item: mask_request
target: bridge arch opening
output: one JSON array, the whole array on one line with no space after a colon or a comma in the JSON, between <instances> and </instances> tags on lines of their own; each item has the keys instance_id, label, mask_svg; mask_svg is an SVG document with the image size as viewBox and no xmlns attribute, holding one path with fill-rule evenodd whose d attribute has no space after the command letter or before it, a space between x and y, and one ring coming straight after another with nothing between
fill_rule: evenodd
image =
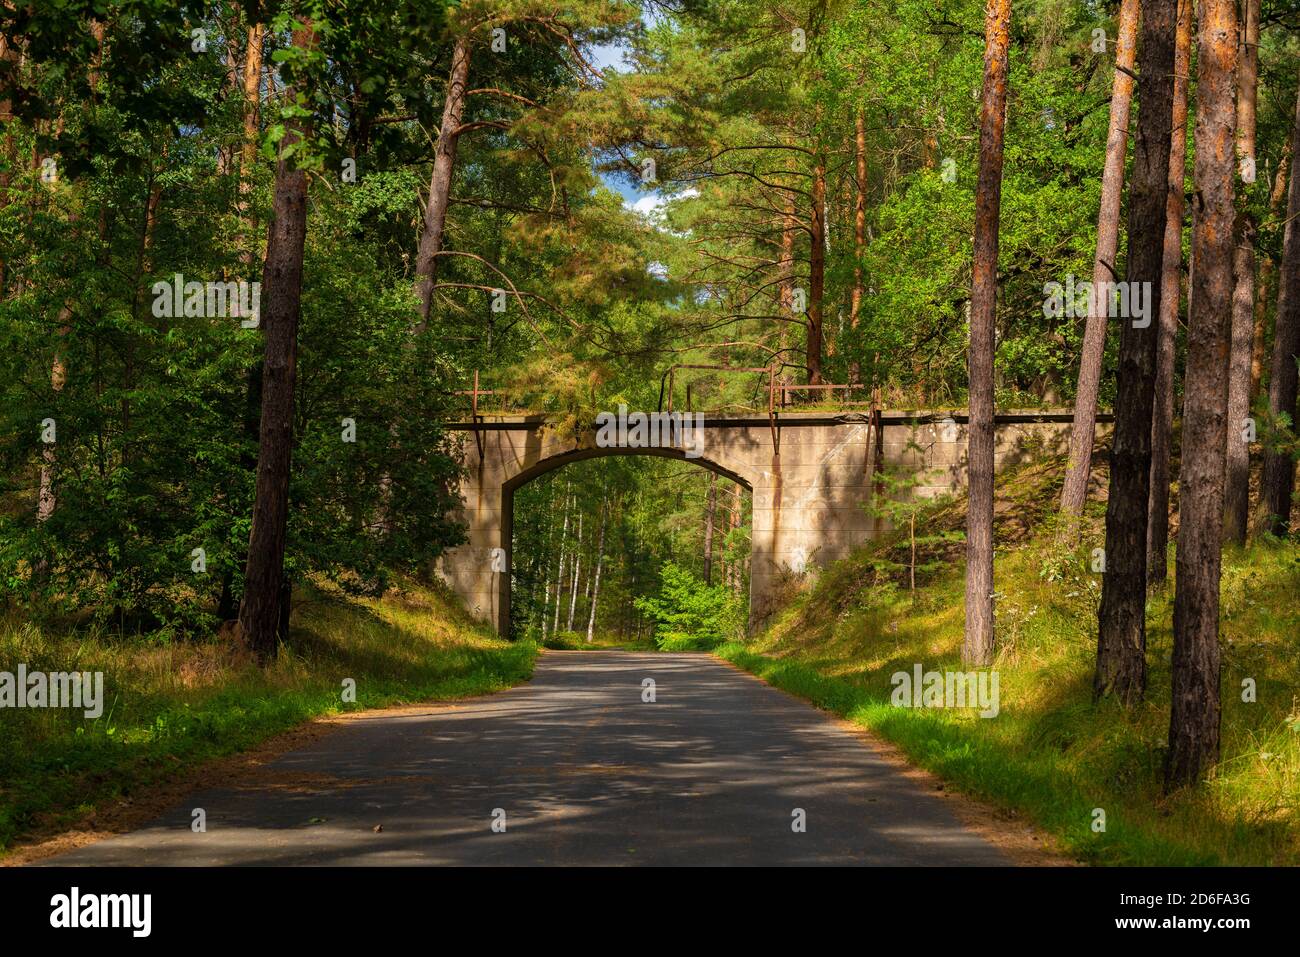
<instances>
[{"instance_id":1,"label":"bridge arch opening","mask_svg":"<svg viewBox=\"0 0 1300 957\"><path fill-rule=\"evenodd\" d=\"M656 623L634 605L636 597L657 595L664 564L674 565L673 581L715 585L714 596L728 595L728 607L749 610L748 563L752 486L746 478L707 455L690 459L676 448L572 448L537 461L502 483L501 517L505 567L499 576L497 621L500 632L515 637L526 636L560 646L593 638L619 644L650 644Z\"/></svg>"}]
</instances>

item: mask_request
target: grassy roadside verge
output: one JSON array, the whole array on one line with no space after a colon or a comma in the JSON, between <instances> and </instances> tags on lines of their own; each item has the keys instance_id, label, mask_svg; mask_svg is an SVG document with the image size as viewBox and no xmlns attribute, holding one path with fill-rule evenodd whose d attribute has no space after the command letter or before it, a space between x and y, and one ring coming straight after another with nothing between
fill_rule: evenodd
<instances>
[{"instance_id":1,"label":"grassy roadside verge","mask_svg":"<svg viewBox=\"0 0 1300 957\"><path fill-rule=\"evenodd\" d=\"M439 590L406 583L400 593L377 600L358 600L315 588L298 598L289 641L276 664L264 670L222 642L159 643L146 637L125 639L82 629L61 633L24 622L0 621L0 669L12 670L21 661L32 671L104 671L103 715L93 720L72 709L5 709L0 712L0 856L26 833L69 826L95 809L214 759L245 750L314 717L337 712L469 696L499 690L528 679L538 650L531 643L503 641L467 617L452 597ZM355 681L355 703L342 701L343 680Z\"/></svg>"},{"instance_id":2,"label":"grassy roadside verge","mask_svg":"<svg viewBox=\"0 0 1300 957\"><path fill-rule=\"evenodd\" d=\"M1063 553L1048 528L1030 529L997 555L999 715L983 720L973 710L913 709L891 706L892 676L921 664L926 671L959 671L963 618L963 568L956 560L933 572L913 596L880 571L879 557L899 543L882 542L830 568L753 640L721 646L714 653L782 689L873 731L963 792L1026 818L1054 836L1064 852L1086 863L1130 865L1300 865L1300 602L1300 544L1271 541L1225 552L1222 591L1222 758L1206 783L1171 796L1162 794L1161 777L1169 721L1173 583L1151 594L1148 604L1148 691L1146 701L1130 713L1108 702L1094 707L1090 697L1100 576L1089 571L1090 550L1100 545L1100 528L1092 528L1076 551ZM1056 501L1037 486L1002 490L1012 502L1007 514L1023 521L1032 499ZM1094 831L1094 808L1105 811L1105 832ZM928 520L941 525L946 517L937 513Z\"/></svg>"}]
</instances>

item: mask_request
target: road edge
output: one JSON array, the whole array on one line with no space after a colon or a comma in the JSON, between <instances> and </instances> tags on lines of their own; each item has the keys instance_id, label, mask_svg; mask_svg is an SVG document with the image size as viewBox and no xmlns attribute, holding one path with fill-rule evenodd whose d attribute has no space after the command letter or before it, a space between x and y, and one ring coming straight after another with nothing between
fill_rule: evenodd
<instances>
[{"instance_id":1,"label":"road edge","mask_svg":"<svg viewBox=\"0 0 1300 957\"><path fill-rule=\"evenodd\" d=\"M715 653L708 653L712 659L751 680L816 710L843 730L855 736L885 763L942 801L960 822L1005 853L1016 866L1045 867L1087 866L1063 852L1053 836L1020 817L1014 810L990 804L962 792L936 774L913 763L903 750L868 728L818 706L809 699L770 683L739 665Z\"/></svg>"}]
</instances>

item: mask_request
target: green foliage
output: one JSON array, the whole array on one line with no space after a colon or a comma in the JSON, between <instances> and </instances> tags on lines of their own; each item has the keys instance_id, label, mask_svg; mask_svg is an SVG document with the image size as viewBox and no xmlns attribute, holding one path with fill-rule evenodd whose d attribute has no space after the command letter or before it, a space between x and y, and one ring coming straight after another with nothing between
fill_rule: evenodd
<instances>
[{"instance_id":1,"label":"green foliage","mask_svg":"<svg viewBox=\"0 0 1300 957\"><path fill-rule=\"evenodd\" d=\"M689 570L669 561L660 570L660 586L657 596L643 596L636 599L636 607L655 621L654 639L661 651L708 650L724 642L743 635L745 614L734 594L721 585L707 586Z\"/></svg>"},{"instance_id":2,"label":"green foliage","mask_svg":"<svg viewBox=\"0 0 1300 957\"><path fill-rule=\"evenodd\" d=\"M879 490L864 507L870 515L886 520L906 544L906 557L900 561L893 558L894 553L882 550L872 555L870 562L877 571L890 574L904 573L909 589L915 587L916 577L943 567L946 558L937 549L966 539L961 531L927 528L924 517L951 497L926 498L916 495L916 490L925 484L927 472L901 466L892 466L879 471L875 478ZM912 438L905 451L923 456L926 451Z\"/></svg>"},{"instance_id":3,"label":"green foliage","mask_svg":"<svg viewBox=\"0 0 1300 957\"><path fill-rule=\"evenodd\" d=\"M1029 539L999 548L996 570L1000 712L990 720L959 709L903 708L891 706L892 676L921 664L928 670L967 671L962 662L964 573L960 555L935 571L914 596L873 587L853 572L893 546L889 539L870 543L777 615L768 630L747 642L722 646L717 653L766 680L896 742L910 758L970 794L1022 816L1051 834L1062 850L1085 863L1131 865L1293 865L1300 860L1294 783L1300 763L1300 723L1294 691L1295 654L1300 608L1291 598L1300 586L1300 544L1267 539L1225 552L1221 594L1223 757L1204 785L1164 796L1162 761L1169 723L1174 582L1152 591L1147 604L1148 680L1146 700L1133 709L1091 700L1101 575L1090 571L1090 552L1101 529L1092 526L1078 549L1062 550L1055 521L1035 522ZM1000 500L1052 498L1059 469L1032 469L1002 479ZM1090 829L1093 807L1105 808L1108 828L1101 834ZM1257 692L1248 702L1242 692L1248 678Z\"/></svg>"},{"instance_id":4,"label":"green foliage","mask_svg":"<svg viewBox=\"0 0 1300 957\"><path fill-rule=\"evenodd\" d=\"M139 142L145 173L109 174L82 187L56 187L56 197L81 212L73 230L64 229L57 206L42 207L25 233L15 233L4 260L23 291L0 302L0 341L5 341L0 429L15 439L2 446L7 507L0 516L0 573L10 592L69 611L82 609L136 627L193 630L207 623L219 603L227 615L240 594L256 457L259 330L240 328L238 319L154 315L155 283L183 277L243 277L225 227L231 182L212 170L212 154L190 149L146 158ZM426 383L457 378L457 366L431 337L410 341L411 289L370 240L389 208L383 173L361 189L318 196L307 253L300 332L288 568L296 579L312 571L374 589L382 586L386 568L422 566L461 537L447 519L457 466L443 430L449 396ZM137 219L153 196L161 199L146 249ZM45 520L38 518L35 493L44 480L56 506ZM33 174L15 184L36 196L50 192ZM355 421L356 442L343 442L343 419ZM54 421L56 442L41 442L46 419ZM206 554L206 570L194 571L198 547ZM4 215L23 216L23 208L10 206Z\"/></svg>"},{"instance_id":5,"label":"green foliage","mask_svg":"<svg viewBox=\"0 0 1300 957\"><path fill-rule=\"evenodd\" d=\"M556 582L562 547L567 561L560 599L559 629L566 628L571 597L573 554L582 554L574 628L584 633L591 602L586 585L596 564L595 548L602 511L608 523L594 638L634 644L647 641L654 625L634 599L656 592L661 565L671 560L701 578L704 574L704 543L711 478L714 482L714 526L711 580L721 585L726 571L729 591L743 604L749 539L747 492L739 497L740 511L731 527L735 485L692 463L653 456L614 456L576 463L543 475L521 487L514 495L512 624L518 634L544 640L555 623ZM579 515L583 521L581 544L577 544Z\"/></svg>"}]
</instances>

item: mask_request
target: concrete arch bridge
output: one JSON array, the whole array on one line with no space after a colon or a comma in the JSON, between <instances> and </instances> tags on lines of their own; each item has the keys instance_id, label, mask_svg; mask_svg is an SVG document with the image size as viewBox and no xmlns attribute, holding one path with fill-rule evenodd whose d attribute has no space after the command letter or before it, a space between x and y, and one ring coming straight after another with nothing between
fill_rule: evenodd
<instances>
[{"instance_id":1,"label":"concrete arch bridge","mask_svg":"<svg viewBox=\"0 0 1300 957\"><path fill-rule=\"evenodd\" d=\"M886 411L873 414L781 411L778 415L692 420L683 412L675 425L662 421L653 431L660 444L647 445L629 429L622 443L609 444L609 422L564 436L540 416L482 416L449 425L459 436L464 469L458 518L467 526L467 544L448 550L438 562L438 571L477 619L490 623L502 634L509 634L513 497L516 490L541 475L574 462L607 455L660 455L691 461L745 487L753 494L750 581L750 628L755 628L773 611L779 584L789 575L802 575L843 557L886 528L863 507L872 498L876 468L904 467L920 478L911 494L930 497L954 491L966 482L966 410L941 411ZM1068 446L1070 412L1007 412L996 416L996 459L999 466L1045 451L1060 451Z\"/></svg>"}]
</instances>

